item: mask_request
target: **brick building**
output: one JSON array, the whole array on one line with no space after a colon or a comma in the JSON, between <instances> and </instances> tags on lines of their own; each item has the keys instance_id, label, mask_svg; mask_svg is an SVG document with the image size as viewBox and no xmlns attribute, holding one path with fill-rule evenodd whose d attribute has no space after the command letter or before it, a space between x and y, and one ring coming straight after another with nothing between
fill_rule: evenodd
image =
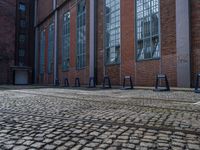
<instances>
[{"instance_id":1,"label":"brick building","mask_svg":"<svg viewBox=\"0 0 200 150\"><path fill-rule=\"evenodd\" d=\"M35 83L46 84L54 84L57 79L63 82L63 79L67 77L72 85L76 77L80 78L81 84L88 84L89 77L95 77L98 84L102 84L103 77L107 75L111 78L112 84L121 86L124 76L128 75L132 76L135 85L148 86L153 86L156 74L161 73L167 75L171 86L186 87L191 87L194 82L195 76L200 70L200 1L194 0L100 0L35 0L35 64L34 71Z\"/></svg>"},{"instance_id":2,"label":"brick building","mask_svg":"<svg viewBox=\"0 0 200 150\"><path fill-rule=\"evenodd\" d=\"M0 1L0 22L1 26L0 31L0 68L1 68L0 75L0 84L2 84L9 83L11 79L10 74L10 66L14 65L14 60L15 42L15 28L12 27L15 27L15 19L16 17L15 12L16 2L13 0L6 0L4 1Z\"/></svg>"},{"instance_id":3,"label":"brick building","mask_svg":"<svg viewBox=\"0 0 200 150\"><path fill-rule=\"evenodd\" d=\"M30 17L31 15L33 16L34 8L34 0L5 0L0 2L0 22L1 26L0 31L1 35L0 40L0 52L1 50L0 59L0 65L1 69L0 76L0 84L8 84L12 83L17 84L27 84L33 82L32 69L34 66L34 37L33 18L35 17Z\"/></svg>"}]
</instances>

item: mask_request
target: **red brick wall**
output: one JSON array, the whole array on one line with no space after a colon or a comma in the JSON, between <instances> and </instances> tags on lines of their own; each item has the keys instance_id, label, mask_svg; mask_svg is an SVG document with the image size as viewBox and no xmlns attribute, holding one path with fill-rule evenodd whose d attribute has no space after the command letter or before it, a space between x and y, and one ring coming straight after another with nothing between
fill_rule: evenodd
<instances>
[{"instance_id":1,"label":"red brick wall","mask_svg":"<svg viewBox=\"0 0 200 150\"><path fill-rule=\"evenodd\" d=\"M74 5L76 1L72 0L66 3L63 7L59 9L58 14L58 77L62 84L64 80L63 79L67 77L68 78L71 85L75 84L74 83L75 78L78 77L80 78L80 82L85 85L88 84L89 76L89 0L86 0L86 5L87 9L86 14L86 25L87 23L86 32L86 66L84 69L78 70L76 68L76 23L77 9L76 5ZM62 69L62 44L63 18L63 14L69 10L70 12L70 66L68 71L63 72ZM42 24L40 28L42 29L46 28L46 39L45 58L45 73L43 78L44 82L42 83L47 84L52 84L53 82L53 72L50 76L47 71L48 63L48 28L50 21L50 17L46 22ZM59 1L59 4L61 4L62 1ZM43 79L40 79L40 84L42 80Z\"/></svg>"},{"instance_id":2,"label":"red brick wall","mask_svg":"<svg viewBox=\"0 0 200 150\"><path fill-rule=\"evenodd\" d=\"M38 71L39 75L38 73L39 82L45 84L53 84L54 82L54 67L53 68L50 74L48 72L48 41L49 25L51 24L54 17L53 18L49 18L46 22L41 25L43 26L40 26L40 31L46 30L45 31L45 62L44 71L44 75L45 76L41 77L39 72ZM40 42L37 44L39 44L38 57L38 68L40 68ZM40 35L39 37L39 42L40 40ZM53 52L53 56L54 58L54 54ZM41 33L38 34L41 35ZM53 65L54 66L54 63Z\"/></svg>"},{"instance_id":3,"label":"red brick wall","mask_svg":"<svg viewBox=\"0 0 200 150\"><path fill-rule=\"evenodd\" d=\"M167 74L169 81L171 86L177 86L177 75L176 48L176 1L174 0L166 0L164 1L160 0L161 26L161 48L162 58L161 56L162 63L161 65L162 73Z\"/></svg>"},{"instance_id":4,"label":"red brick wall","mask_svg":"<svg viewBox=\"0 0 200 150\"><path fill-rule=\"evenodd\" d=\"M103 23L103 0L97 0L97 15L96 22L97 20L96 29L97 27L96 31L97 35L95 36L97 36L96 51L96 56L97 60L96 64L97 70L97 84L101 84L103 80L104 72L104 64L103 66L104 62L103 60L104 56L104 52L103 41L104 40L103 33L104 24Z\"/></svg>"},{"instance_id":5,"label":"red brick wall","mask_svg":"<svg viewBox=\"0 0 200 150\"><path fill-rule=\"evenodd\" d=\"M176 29L175 6L175 2L174 0L170 0L164 1L160 0L160 27L161 35L160 33L161 43L161 59L159 60L150 60L138 62L137 61L135 65L136 69L135 80L136 85L147 86L153 86L155 83L155 78L156 74L160 73L167 74L168 78L169 81L171 86L176 86L176 76L177 78L176 71Z\"/></svg>"},{"instance_id":6,"label":"red brick wall","mask_svg":"<svg viewBox=\"0 0 200 150\"><path fill-rule=\"evenodd\" d=\"M135 15L134 17L135 12L134 3L136 1L130 0L121 0L121 65L111 65L104 67L104 47L103 43L104 39L103 28L104 30L103 18L104 20L103 7L103 0L97 0L97 24L96 28L97 36L96 50L97 78L97 83L102 85L103 78L105 71L111 78L112 84L120 84L120 80L122 84L124 75L131 75L133 78L136 85L147 86L153 86L155 81L155 75L161 72L168 75L169 80L171 86L177 86L177 68L176 43L176 9L175 0L160 0L160 12L161 48L161 59L155 60L141 61L137 62L135 56ZM76 10L76 5L71 8L71 7L75 1L71 0L59 11L59 30L58 34L59 38L58 40L59 54L59 67L58 65L59 73L59 79L62 80L66 77L70 78L70 83L74 84L74 77L81 77L81 84L87 84L89 76L89 0L87 0L87 64L85 69L81 70L76 70ZM191 62L192 68L191 67L193 80L194 83L194 74L200 71L200 39L200 1L191 0L191 36L192 58ZM63 13L69 9L70 7L71 17L70 60L70 69L66 72L62 72L62 21ZM40 10L41 16L39 15L40 20L49 13L52 8L49 0L45 6L50 8L45 9L41 6ZM57 2L60 5L63 1L61 0ZM43 23L47 25L48 27L48 23ZM45 10L43 14L42 10ZM46 80L48 84L48 80L46 79Z\"/></svg>"},{"instance_id":7,"label":"red brick wall","mask_svg":"<svg viewBox=\"0 0 200 150\"><path fill-rule=\"evenodd\" d=\"M77 8L75 4L75 1L70 1L60 10L59 11L59 36L58 40L59 50L59 63L58 68L59 80L62 81L62 85L64 81L63 79L67 77L69 81L70 85L74 85L76 76L77 77L79 77L81 85L85 85L88 84L89 76L89 0L86 0L86 43L86 67L83 69L77 70L76 67L76 24L77 12ZM62 38L63 14L69 10L70 12L70 63L69 70L67 71L63 71L62 68Z\"/></svg>"},{"instance_id":8,"label":"red brick wall","mask_svg":"<svg viewBox=\"0 0 200 150\"><path fill-rule=\"evenodd\" d=\"M53 8L53 0L38 0L38 6L37 17L38 15L37 21L40 22L45 18L52 12Z\"/></svg>"},{"instance_id":9,"label":"red brick wall","mask_svg":"<svg viewBox=\"0 0 200 150\"><path fill-rule=\"evenodd\" d=\"M0 26L1 24L0 33L0 56L0 69L1 67L0 76L0 84L11 83L12 83L12 74L10 68L10 67L14 65L15 44L15 28L16 10L16 1L14 0L2 0L4 1L0 1Z\"/></svg>"},{"instance_id":10,"label":"red brick wall","mask_svg":"<svg viewBox=\"0 0 200 150\"><path fill-rule=\"evenodd\" d=\"M191 60L192 69L191 67L192 73L192 82L194 86L194 82L196 79L196 75L199 71L200 73L200 1L196 0L191 0L191 45L192 51L191 55L192 61Z\"/></svg>"},{"instance_id":11,"label":"red brick wall","mask_svg":"<svg viewBox=\"0 0 200 150\"><path fill-rule=\"evenodd\" d=\"M120 65L103 65L105 64L104 57L105 53L103 41L104 41L104 23L103 25L104 19L104 14L103 9L104 11L104 4L103 6L104 1L100 0L97 0L97 6L98 4L97 13L97 48L97 84L102 84L104 75L108 75L110 77L112 85L119 85L120 83Z\"/></svg>"},{"instance_id":12,"label":"red brick wall","mask_svg":"<svg viewBox=\"0 0 200 150\"><path fill-rule=\"evenodd\" d=\"M134 1L130 0L125 0L127 1L121 1L121 53L121 74L122 80L120 81L124 82L123 81L124 76L133 76L131 77L135 79L135 60L134 62L135 54L135 41L134 21Z\"/></svg>"},{"instance_id":13,"label":"red brick wall","mask_svg":"<svg viewBox=\"0 0 200 150\"><path fill-rule=\"evenodd\" d=\"M176 23L175 12L175 0L160 1L160 5L161 9L160 13L161 31L161 47L162 55L160 60L152 60L142 61L136 62L135 51L136 53L135 46L135 6L134 8L135 1L131 0L127 0L125 1L121 0L121 65L112 65L108 67L108 74L111 78L111 80L114 80L113 84L119 84L123 82L123 77L130 74L133 78L135 85L148 86L153 86L155 81L155 75L161 72L167 74L171 85L176 87L176 26L175 21ZM103 65L103 57L104 53L103 42L103 27L104 29L103 20L103 1L98 0L98 11L97 34L98 32L97 39L97 75L98 83L101 83L103 75L104 70Z\"/></svg>"}]
</instances>

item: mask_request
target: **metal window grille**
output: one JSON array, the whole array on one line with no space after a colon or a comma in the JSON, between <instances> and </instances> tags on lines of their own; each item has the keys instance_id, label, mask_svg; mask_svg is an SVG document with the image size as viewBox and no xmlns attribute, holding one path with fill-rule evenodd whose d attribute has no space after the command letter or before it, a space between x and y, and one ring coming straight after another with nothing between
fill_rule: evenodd
<instances>
[{"instance_id":1,"label":"metal window grille","mask_svg":"<svg viewBox=\"0 0 200 150\"><path fill-rule=\"evenodd\" d=\"M76 38L77 36L76 43L76 65L77 69L81 69L85 67L86 63L86 33L86 5L85 0L83 0L79 2L77 6L77 34Z\"/></svg>"},{"instance_id":2,"label":"metal window grille","mask_svg":"<svg viewBox=\"0 0 200 150\"><path fill-rule=\"evenodd\" d=\"M159 10L159 0L136 0L136 42L137 56L137 60L156 59L160 57L160 43L159 24L160 19Z\"/></svg>"},{"instance_id":3,"label":"metal window grille","mask_svg":"<svg viewBox=\"0 0 200 150\"><path fill-rule=\"evenodd\" d=\"M65 71L69 69L69 64L70 56L69 58L70 46L70 12L68 12L64 14L63 19L63 38L62 42L63 40L62 45L62 67L63 71Z\"/></svg>"},{"instance_id":4,"label":"metal window grille","mask_svg":"<svg viewBox=\"0 0 200 150\"><path fill-rule=\"evenodd\" d=\"M112 64L119 63L120 61L120 0L105 0L105 46L106 54L105 52L106 58L106 64Z\"/></svg>"},{"instance_id":5,"label":"metal window grille","mask_svg":"<svg viewBox=\"0 0 200 150\"><path fill-rule=\"evenodd\" d=\"M44 74L44 70L45 60L45 31L43 31L45 30L41 31L40 40L40 74Z\"/></svg>"},{"instance_id":6,"label":"metal window grille","mask_svg":"<svg viewBox=\"0 0 200 150\"><path fill-rule=\"evenodd\" d=\"M48 73L52 73L53 69L53 56L54 42L54 23L51 23L49 26L48 42Z\"/></svg>"}]
</instances>

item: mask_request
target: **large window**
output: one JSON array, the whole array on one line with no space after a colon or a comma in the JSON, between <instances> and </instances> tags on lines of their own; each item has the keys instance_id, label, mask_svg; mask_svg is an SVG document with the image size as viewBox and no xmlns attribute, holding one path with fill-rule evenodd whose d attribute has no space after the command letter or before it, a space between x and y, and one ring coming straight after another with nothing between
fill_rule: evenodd
<instances>
[{"instance_id":1,"label":"large window","mask_svg":"<svg viewBox=\"0 0 200 150\"><path fill-rule=\"evenodd\" d=\"M45 31L43 31L45 30L41 31L40 40L40 74L44 74L44 69L45 65L44 67L45 63Z\"/></svg>"},{"instance_id":2,"label":"large window","mask_svg":"<svg viewBox=\"0 0 200 150\"><path fill-rule=\"evenodd\" d=\"M154 59L156 59L160 57L160 50L159 31L159 0L136 0L136 33L137 56L137 60Z\"/></svg>"},{"instance_id":3,"label":"large window","mask_svg":"<svg viewBox=\"0 0 200 150\"><path fill-rule=\"evenodd\" d=\"M77 46L76 51L76 65L77 69L81 69L85 67L86 61L85 63L86 55L86 10L85 6L86 8L85 0L81 0L78 4L77 9L77 34L76 45L77 43L76 48Z\"/></svg>"},{"instance_id":4,"label":"large window","mask_svg":"<svg viewBox=\"0 0 200 150\"><path fill-rule=\"evenodd\" d=\"M54 42L54 23L51 23L49 26L48 41L48 73L52 73L53 69L53 56Z\"/></svg>"},{"instance_id":5,"label":"large window","mask_svg":"<svg viewBox=\"0 0 200 150\"><path fill-rule=\"evenodd\" d=\"M65 71L69 69L69 62L70 58L69 60L70 44L70 13L68 12L64 14L63 21L63 35L62 50L62 67L63 71Z\"/></svg>"},{"instance_id":6,"label":"large window","mask_svg":"<svg viewBox=\"0 0 200 150\"><path fill-rule=\"evenodd\" d=\"M106 64L112 64L119 63L120 61L120 0L105 0L105 44L106 54L105 52L106 58Z\"/></svg>"}]
</instances>

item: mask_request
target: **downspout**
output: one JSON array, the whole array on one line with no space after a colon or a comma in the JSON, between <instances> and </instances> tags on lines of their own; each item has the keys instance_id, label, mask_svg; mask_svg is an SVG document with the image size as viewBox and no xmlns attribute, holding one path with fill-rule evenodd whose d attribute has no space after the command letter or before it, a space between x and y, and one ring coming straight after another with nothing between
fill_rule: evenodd
<instances>
[{"instance_id":1,"label":"downspout","mask_svg":"<svg viewBox=\"0 0 200 150\"><path fill-rule=\"evenodd\" d=\"M55 24L54 37L54 85L56 85L56 81L58 78L58 69L57 65L58 61L57 60L57 51L58 53L57 44L57 37L58 23L58 10L57 12L56 7L57 0L54 0L53 3L53 10L56 10L54 15L55 15L55 19L54 20Z\"/></svg>"},{"instance_id":2,"label":"downspout","mask_svg":"<svg viewBox=\"0 0 200 150\"><path fill-rule=\"evenodd\" d=\"M96 83L97 85L97 9L98 5L97 7L97 2L98 1L94 0L94 75Z\"/></svg>"},{"instance_id":3,"label":"downspout","mask_svg":"<svg viewBox=\"0 0 200 150\"><path fill-rule=\"evenodd\" d=\"M37 72L38 68L38 34L37 19L37 10L38 0L35 0L35 5L34 12L35 10L34 15L34 21L35 35L35 60L34 67L35 65L34 70L34 83L37 83L37 78L38 70Z\"/></svg>"},{"instance_id":4,"label":"downspout","mask_svg":"<svg viewBox=\"0 0 200 150\"><path fill-rule=\"evenodd\" d=\"M94 77L95 74L94 73L95 61L94 57L95 59L95 49L94 51L95 47L95 4L94 0L93 0L91 1L90 2L90 56L89 54L90 58L90 77Z\"/></svg>"}]
</instances>

